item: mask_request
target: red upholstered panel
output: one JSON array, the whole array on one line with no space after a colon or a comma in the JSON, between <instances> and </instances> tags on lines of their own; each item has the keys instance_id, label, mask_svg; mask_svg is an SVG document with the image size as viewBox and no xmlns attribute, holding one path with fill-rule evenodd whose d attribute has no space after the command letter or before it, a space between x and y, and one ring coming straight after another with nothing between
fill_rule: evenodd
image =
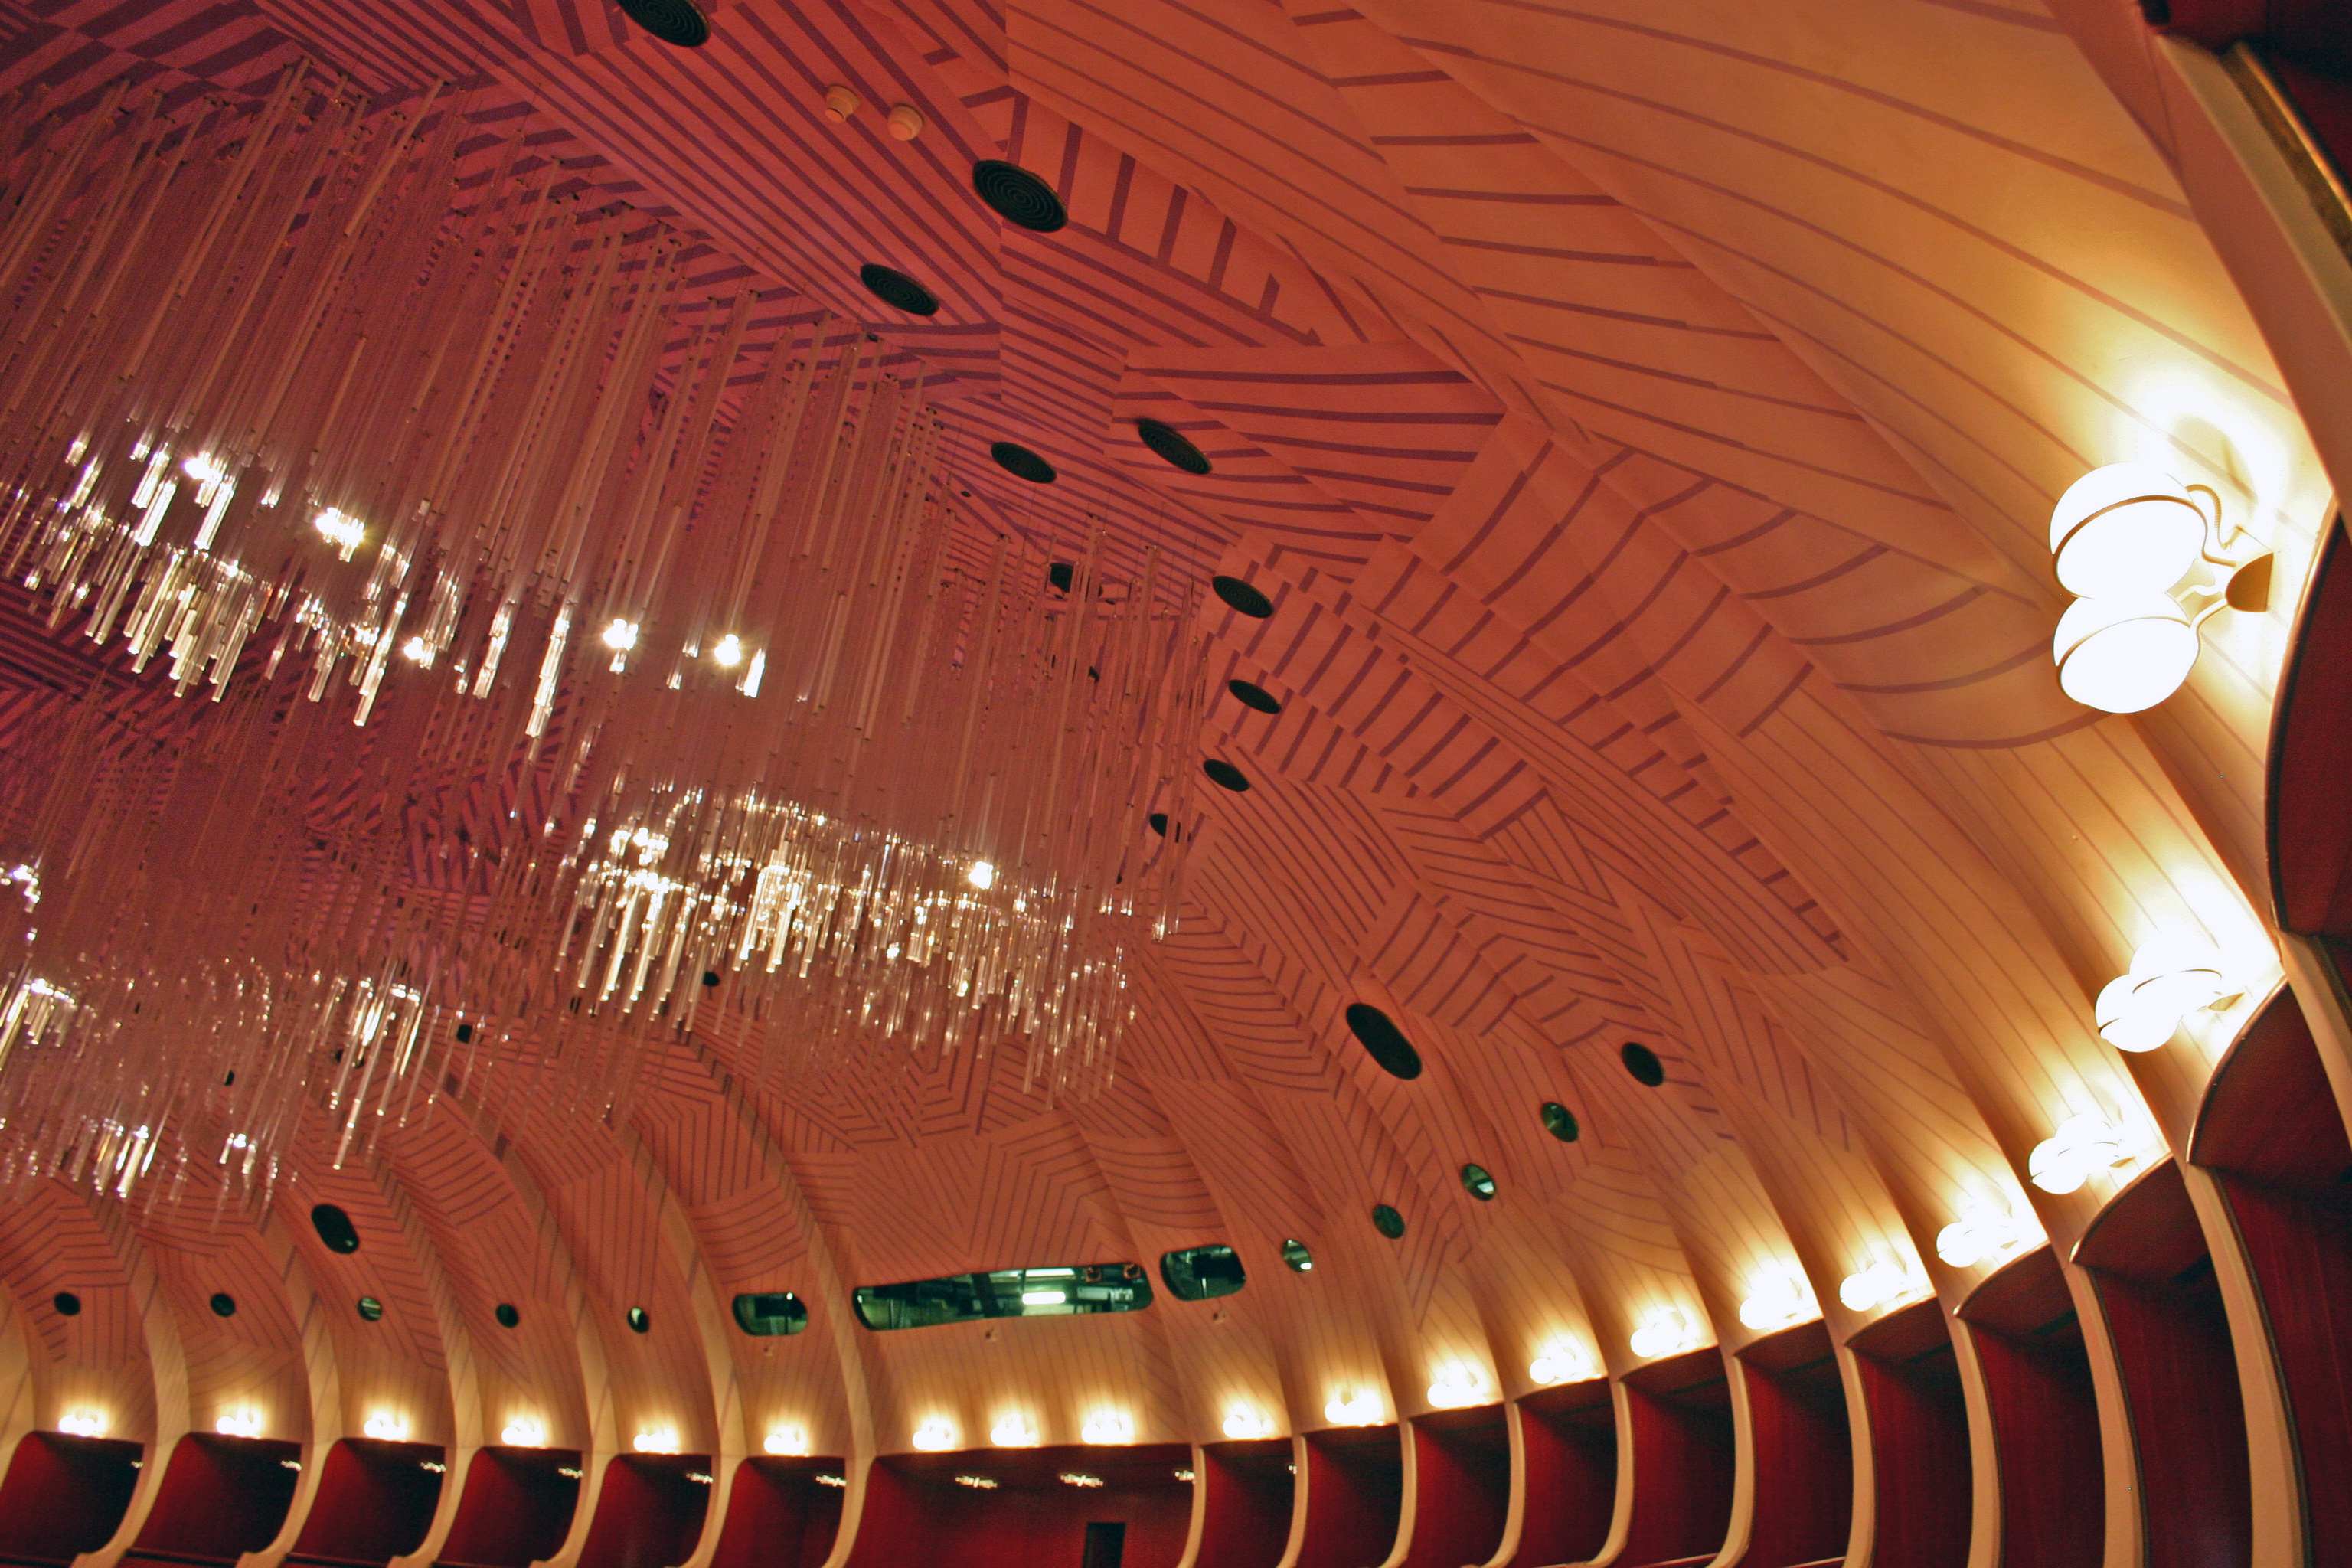
<instances>
[{"instance_id":1,"label":"red upholstered panel","mask_svg":"<svg viewBox=\"0 0 2352 1568\"><path fill-rule=\"evenodd\" d=\"M1442 1413L1418 1418L1410 1424L1416 1447L1416 1514L1405 1568L1454 1568L1486 1563L1501 1544L1510 1490L1508 1441L1501 1405Z\"/></svg>"},{"instance_id":2,"label":"red upholstered panel","mask_svg":"<svg viewBox=\"0 0 2352 1568\"><path fill-rule=\"evenodd\" d=\"M821 1484L814 1478L820 1472L838 1477L843 1474L840 1459L799 1459L760 1457L746 1461L737 1471L712 1568L821 1568L835 1540L841 1515L844 1489Z\"/></svg>"},{"instance_id":3,"label":"red upholstered panel","mask_svg":"<svg viewBox=\"0 0 2352 1568\"><path fill-rule=\"evenodd\" d=\"M103 1546L120 1525L138 1479L142 1444L35 1431L20 1442L0 1485L0 1560L20 1563L63 1564L79 1553Z\"/></svg>"},{"instance_id":4,"label":"red upholstered panel","mask_svg":"<svg viewBox=\"0 0 2352 1568\"><path fill-rule=\"evenodd\" d=\"M1969 1325L1983 1373L1993 1426L2001 1499L2004 1561L2032 1563L2039 1568L2094 1568L2101 1560L2105 1481L2096 1407L2086 1352L2061 1266L2046 1246L2002 1268L1961 1305L1958 1315Z\"/></svg>"},{"instance_id":5,"label":"red upholstered panel","mask_svg":"<svg viewBox=\"0 0 2352 1568\"><path fill-rule=\"evenodd\" d=\"M226 1563L268 1544L283 1524L299 1477L299 1445L290 1442L228 1437L196 1432L184 1436L173 1451L155 1502L130 1557Z\"/></svg>"},{"instance_id":6,"label":"red upholstered panel","mask_svg":"<svg viewBox=\"0 0 2352 1568\"><path fill-rule=\"evenodd\" d=\"M2285 92L2314 137L2326 152L2340 178L2352 174L2352 80L2340 74L2312 69L2293 59L2273 57L2268 61ZM2343 645L2340 640L2334 645L2340 663ZM2344 632L2340 622L2336 631L2339 640Z\"/></svg>"},{"instance_id":7,"label":"red upholstered panel","mask_svg":"<svg viewBox=\"0 0 2352 1568\"><path fill-rule=\"evenodd\" d=\"M1201 1480L1206 1488L1200 1562L1223 1568L1274 1568L1286 1546L1296 1489L1292 1466L1293 1446L1287 1438L1210 1445L1202 1449Z\"/></svg>"},{"instance_id":8,"label":"red upholstered panel","mask_svg":"<svg viewBox=\"0 0 2352 1568\"><path fill-rule=\"evenodd\" d=\"M1740 1358L1749 1400L1756 1463L1756 1502L1751 1538L1745 1562L1756 1568L1778 1568L1843 1555L1851 1526L1853 1490L1852 1437L1836 1363L1825 1324L1815 1322L1780 1332L1749 1347Z\"/></svg>"},{"instance_id":9,"label":"red upholstered panel","mask_svg":"<svg viewBox=\"0 0 2352 1568\"><path fill-rule=\"evenodd\" d=\"M1402 1454L1396 1426L1334 1429L1307 1435L1309 1472L1305 1535L1297 1568L1368 1568L1385 1560L1394 1546L1402 1504Z\"/></svg>"},{"instance_id":10,"label":"red upholstered panel","mask_svg":"<svg viewBox=\"0 0 2352 1568\"><path fill-rule=\"evenodd\" d=\"M606 1470L591 1528L580 1559L581 1568L670 1568L687 1559L698 1543L711 1493L709 1457L698 1455L628 1455L616 1458Z\"/></svg>"},{"instance_id":11,"label":"red upholstered panel","mask_svg":"<svg viewBox=\"0 0 2352 1568\"><path fill-rule=\"evenodd\" d=\"M2352 568L2341 523L2330 530L2304 609L2273 726L2270 784L2270 830L2273 888L2282 924L2294 931L2352 935ZM2331 144L2340 168L2352 167L2352 89L2290 68L2282 70L2282 81L2316 132L2324 121L2336 126Z\"/></svg>"},{"instance_id":12,"label":"red upholstered panel","mask_svg":"<svg viewBox=\"0 0 2352 1568\"><path fill-rule=\"evenodd\" d=\"M2152 21L2217 51L2242 39L2257 39L2277 50L2292 52L2325 68L2352 69L2352 9L2338 0L2142 0Z\"/></svg>"},{"instance_id":13,"label":"red upholstered panel","mask_svg":"<svg viewBox=\"0 0 2352 1568\"><path fill-rule=\"evenodd\" d=\"M1966 1410L1948 1329L1939 1304L1931 1299L1883 1318L1850 1340L1868 1413L1874 1477L1874 1568L1959 1568L1968 1559L1971 1524L1973 1476Z\"/></svg>"},{"instance_id":14,"label":"red upholstered panel","mask_svg":"<svg viewBox=\"0 0 2352 1568\"><path fill-rule=\"evenodd\" d=\"M1118 1521L1127 1525L1121 1568L1174 1568L1190 1530L1192 1487L1175 1479L1175 1470L1192 1462L1189 1447L1162 1445L1115 1449L1079 1447L981 1451L940 1456L894 1456L877 1462L868 1476L868 1495L851 1560L852 1568L920 1568L950 1563L954 1568L1080 1568L1088 1521ZM1055 1479L1062 1470L1080 1470L1105 1479L1101 1488L1072 1488ZM1000 1482L995 1489L974 1489L954 1484L956 1473L984 1474Z\"/></svg>"},{"instance_id":15,"label":"red upholstered panel","mask_svg":"<svg viewBox=\"0 0 2352 1568\"><path fill-rule=\"evenodd\" d=\"M1516 1566L1539 1568L1587 1560L1604 1544L1612 1518L1617 1474L1617 1449L1613 1404L1605 1380L1544 1390L1519 1402L1527 1479L1527 1500Z\"/></svg>"},{"instance_id":16,"label":"red upholstered panel","mask_svg":"<svg viewBox=\"0 0 2352 1568\"><path fill-rule=\"evenodd\" d=\"M1727 1538L1737 1458L1725 1366L1720 1351L1710 1348L1645 1366L1624 1378L1631 1416L1634 1496L1628 1536L1620 1561L1628 1568L1714 1553Z\"/></svg>"},{"instance_id":17,"label":"red upholstered panel","mask_svg":"<svg viewBox=\"0 0 2352 1568\"><path fill-rule=\"evenodd\" d=\"M416 1549L430 1526L445 1479L443 1474L424 1467L441 1462L445 1451L436 1446L346 1438L329 1448L318 1492L289 1559L307 1563L381 1563Z\"/></svg>"},{"instance_id":18,"label":"red upholstered panel","mask_svg":"<svg viewBox=\"0 0 2352 1568\"><path fill-rule=\"evenodd\" d=\"M572 1450L487 1447L478 1451L467 1470L457 1516L441 1552L440 1562L477 1568L519 1568L553 1553L567 1535L578 1500L581 1454Z\"/></svg>"}]
</instances>

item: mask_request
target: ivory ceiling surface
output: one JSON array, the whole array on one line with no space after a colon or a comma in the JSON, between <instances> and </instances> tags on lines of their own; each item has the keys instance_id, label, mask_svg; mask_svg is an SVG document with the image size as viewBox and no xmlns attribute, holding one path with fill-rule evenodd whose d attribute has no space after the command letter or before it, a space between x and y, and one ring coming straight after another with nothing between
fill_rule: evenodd
<instances>
[{"instance_id":1,"label":"ivory ceiling surface","mask_svg":"<svg viewBox=\"0 0 2352 1568\"><path fill-rule=\"evenodd\" d=\"M393 1402L425 1439L473 1441L532 1411L558 1443L611 1447L669 1425L688 1451L741 1451L779 1423L806 1426L819 1452L905 1449L918 1420L944 1415L971 1444L1014 1408L1061 1443L1099 1405L1132 1410L1140 1441L1212 1438L1236 1405L1313 1427L1332 1393L1370 1388L1405 1414L1454 1366L1522 1393L1530 1358L1565 1335L1629 1366L1628 1333L1663 1307L1737 1344L1737 1304L1773 1268L1801 1268L1840 1332L1839 1279L1878 1260L1916 1266L1952 1300L1978 1277L1935 1261L1931 1237L1967 1202L1994 1202L2065 1240L2114 1187L2053 1199L2021 1184L2026 1152L2077 1110L2177 1142L2234 1012L2128 1061L2091 1033L2089 1000L2157 929L2202 929L2264 993L2277 968L2254 906L2269 692L2326 498L2286 392L2162 157L2048 11L2002 1L1040 0L731 0L702 51L670 49L587 0L13 0L0 80L82 106L127 70L178 95L255 93L298 55L352 77L390 106L471 115L483 161L517 128L583 185L697 235L700 286L761 290L759 348L833 315L877 334L946 411L980 524L1053 548L1099 518L1123 552L1151 541L1265 588L1276 613L1251 622L1201 594L1213 678L1252 679L1286 705L1272 718L1219 700L1200 742L1255 785L1203 795L1181 930L1145 956L1117 1079L1097 1097L1051 1104L1024 1089L1019 1043L821 1082L780 1077L755 1028L722 1008L647 1042L638 1091L601 1122L528 1073L480 1082L342 1172L306 1168L257 1222L194 1192L151 1212L47 1188L0 1218L0 1254L42 1419L97 1397L131 1434L256 1404L277 1436L325 1435ZM2217 621L2190 687L2154 715L2110 719L2063 699L2050 665L2049 506L2084 468L2129 458L2209 483L2281 553L2273 612ZM1244 1257L1244 1294L1129 1316L870 1336L849 1321L846 1287L973 1268L1135 1258L1223 1239ZM94 668L12 607L0 676L12 730ZM1009 157L1055 183L1073 222L1050 237L1004 226L971 192L971 163ZM1359 999L1395 1016L1429 1065L1412 1083L1381 1073L1340 1022ZM816 1321L790 1341L736 1334L724 1302L750 1289L796 1289ZM922 279L944 308L911 326L856 287L866 260ZM1142 415L1184 429L1215 471L1182 476L1134 439ZM320 1200L348 1208L369 1244L338 1258L300 1220ZM1065 477L1033 488L985 460L995 438L1044 452ZM1617 1064L1627 1040L1655 1049L1670 1078L1647 1090ZM1548 1099L1574 1108L1585 1136L1557 1142L1536 1115ZM1494 1172L1501 1195L1482 1205L1455 1178L1465 1160ZM842 126L819 112L832 81L868 106ZM126 687L125 710L173 723L171 699ZM901 100L927 121L908 144L879 122ZM43 1321L37 1304L68 1288L89 1310ZM1280 1266L1285 1236L1315 1247L1310 1276ZM1372 1231L1375 1202L1406 1215L1400 1242ZM224 1321L202 1303L225 1288L253 1307Z\"/></svg>"}]
</instances>

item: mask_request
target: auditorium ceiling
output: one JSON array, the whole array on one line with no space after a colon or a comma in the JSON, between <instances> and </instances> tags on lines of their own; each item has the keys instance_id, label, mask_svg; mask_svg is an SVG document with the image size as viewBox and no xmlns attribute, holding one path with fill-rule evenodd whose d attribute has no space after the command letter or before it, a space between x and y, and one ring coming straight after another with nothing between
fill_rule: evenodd
<instances>
[{"instance_id":1,"label":"auditorium ceiling","mask_svg":"<svg viewBox=\"0 0 2352 1568\"><path fill-rule=\"evenodd\" d=\"M475 1444L527 1417L555 1445L609 1450L663 1429L688 1453L744 1453L791 1429L817 1455L906 1451L927 1422L972 1447L1011 1413L1060 1443L1114 1408L1144 1443L1213 1440L1240 1412L1274 1435L1330 1425L1329 1402L1369 1393L1385 1418L1426 1412L1440 1387L1517 1396L1548 1355L1622 1373L1652 1354L1751 1339L1742 1303L1787 1298L1840 1334L1929 1291L1955 1303L2013 1249L1954 1268L1935 1241L1969 1214L2066 1247L2120 1186L2182 1144L2218 1054L2283 977L2269 916L2263 774L2273 693L2331 490L2263 340L2177 176L2168 106L2130 6L2013 0L727 0L701 48L671 47L595 0L9 0L0 82L71 117L124 77L174 106L260 98L298 58L394 115L463 116L454 206L508 168L675 233L711 320L749 299L741 363L791 345L866 358L937 409L967 546L1163 565L1205 647L1197 750L1248 787L1194 786L1174 828L1191 846L1176 930L1128 955L1132 1021L1103 1069L1049 1095L1019 1035L813 1066L793 1054L789 1009L754 1016L724 976L686 1026L647 1025L586 1094L552 1057L447 1076L421 1114L338 1163L339 1122L314 1104L280 1178L253 1197L199 1163L123 1198L26 1175L0 1215L0 1262L42 1415L102 1403L120 1435L209 1428L233 1407L299 1439L397 1405L420 1440ZM2278 559L2268 608L2220 615L2180 694L2129 717L2074 703L2053 670L2052 505L2088 468L2132 460L2203 486ZM869 1333L850 1314L851 1288L984 1270L1133 1259L1221 1242L1240 1254L1245 1289L1133 1313ZM97 689L129 731L199 732L206 715L11 586L0 664L12 771L36 774L62 707ZM2236 996L2142 1055L2100 1039L2093 1000L2155 938L2217 948ZM2086 1115L2116 1131L2117 1161L2063 1195L2027 1184L2035 1148ZM1046 234L1005 222L974 191L981 160L1034 171L1069 215ZM450 836L543 786L528 774L445 792L417 832ZM735 1295L794 1291L812 1331L755 1339L729 1322ZM1420 1057L1415 1078L1385 1071L1348 1023L1351 1005L1385 1013ZM859 284L878 262L934 293L935 315L896 311ZM1194 475L1144 444L1138 419L1173 426L1209 461ZM367 1245L336 1254L307 1219L324 1202L348 1212ZM1246 616L1209 591L1213 575L1254 584L1272 614ZM1058 473L1034 484L990 459L1009 440ZM1889 1291L1857 1310L1839 1286L1874 1269Z\"/></svg>"}]
</instances>

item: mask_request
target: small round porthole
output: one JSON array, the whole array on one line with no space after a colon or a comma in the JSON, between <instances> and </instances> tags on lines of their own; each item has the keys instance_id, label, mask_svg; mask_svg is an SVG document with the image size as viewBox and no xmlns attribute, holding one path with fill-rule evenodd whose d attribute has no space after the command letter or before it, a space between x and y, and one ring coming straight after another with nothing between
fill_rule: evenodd
<instances>
[{"instance_id":1,"label":"small round porthole","mask_svg":"<svg viewBox=\"0 0 2352 1568\"><path fill-rule=\"evenodd\" d=\"M60 1316L68 1317L79 1316L83 1307L78 1295L69 1291L59 1291L52 1298L52 1306Z\"/></svg>"},{"instance_id":2,"label":"small round porthole","mask_svg":"<svg viewBox=\"0 0 2352 1568\"><path fill-rule=\"evenodd\" d=\"M501 1327L511 1330L517 1327L520 1321L520 1311L513 1304L501 1302L494 1308L494 1319Z\"/></svg>"},{"instance_id":3,"label":"small round porthole","mask_svg":"<svg viewBox=\"0 0 2352 1568\"><path fill-rule=\"evenodd\" d=\"M1629 1074L1646 1087L1658 1088L1664 1082L1666 1075L1663 1063L1654 1051L1637 1043L1628 1042L1621 1050L1621 1058Z\"/></svg>"},{"instance_id":4,"label":"small round porthole","mask_svg":"<svg viewBox=\"0 0 2352 1568\"><path fill-rule=\"evenodd\" d=\"M1461 1181L1465 1190L1479 1201L1491 1201L1496 1194L1496 1184L1491 1173L1483 1167L1474 1163L1463 1164L1459 1173Z\"/></svg>"},{"instance_id":5,"label":"small round porthole","mask_svg":"<svg viewBox=\"0 0 2352 1568\"><path fill-rule=\"evenodd\" d=\"M1229 575L1214 575L1211 585L1217 597L1237 613L1249 617L1263 619L1270 617L1274 610L1273 603L1264 592L1245 580Z\"/></svg>"},{"instance_id":6,"label":"small round porthole","mask_svg":"<svg viewBox=\"0 0 2352 1568\"><path fill-rule=\"evenodd\" d=\"M1281 1243L1280 1251L1283 1261L1293 1272L1303 1273L1310 1272L1314 1267L1311 1250L1306 1244L1296 1238L1286 1238Z\"/></svg>"},{"instance_id":7,"label":"small round porthole","mask_svg":"<svg viewBox=\"0 0 2352 1568\"><path fill-rule=\"evenodd\" d=\"M998 466L1015 476L1032 483L1045 484L1055 482L1058 472L1047 459L1028 448L1014 442L1000 440L992 443L990 450L992 458Z\"/></svg>"},{"instance_id":8,"label":"small round porthole","mask_svg":"<svg viewBox=\"0 0 2352 1568\"><path fill-rule=\"evenodd\" d=\"M745 1333L755 1336L779 1336L801 1333L808 1325L808 1311L797 1296L790 1292L741 1293L733 1298L732 1310L736 1321Z\"/></svg>"},{"instance_id":9,"label":"small round porthole","mask_svg":"<svg viewBox=\"0 0 2352 1568\"><path fill-rule=\"evenodd\" d=\"M355 1226L345 1211L336 1205L320 1204L310 1211L310 1219L321 1241L331 1251L340 1254L352 1254L360 1248L361 1241Z\"/></svg>"},{"instance_id":10,"label":"small round porthole","mask_svg":"<svg viewBox=\"0 0 2352 1568\"><path fill-rule=\"evenodd\" d=\"M903 312L926 317L936 314L940 308L940 301L927 288L903 272L877 263L866 263L860 268L860 283L873 295L883 302Z\"/></svg>"},{"instance_id":11,"label":"small round porthole","mask_svg":"<svg viewBox=\"0 0 2352 1568\"><path fill-rule=\"evenodd\" d=\"M648 1333L650 1327L650 1316L642 1307L631 1306L625 1314L628 1326L635 1332L641 1334Z\"/></svg>"},{"instance_id":12,"label":"small round porthole","mask_svg":"<svg viewBox=\"0 0 2352 1568\"><path fill-rule=\"evenodd\" d=\"M379 1321L383 1316L384 1309L382 1302L373 1296L362 1296L357 1300L356 1308L358 1315L364 1321L370 1322Z\"/></svg>"},{"instance_id":13,"label":"small round porthole","mask_svg":"<svg viewBox=\"0 0 2352 1568\"><path fill-rule=\"evenodd\" d=\"M1580 1124L1575 1115L1559 1102L1544 1102L1540 1109L1540 1115L1543 1126L1551 1136L1564 1142L1575 1142L1580 1135Z\"/></svg>"},{"instance_id":14,"label":"small round porthole","mask_svg":"<svg viewBox=\"0 0 2352 1568\"><path fill-rule=\"evenodd\" d=\"M1381 1204L1374 1205L1371 1211L1371 1220L1377 1231L1385 1237L1392 1240L1401 1238L1405 1231L1405 1222L1400 1212L1391 1205Z\"/></svg>"},{"instance_id":15,"label":"small round porthole","mask_svg":"<svg viewBox=\"0 0 2352 1568\"><path fill-rule=\"evenodd\" d=\"M1280 700L1257 685L1243 679L1235 679L1228 681L1228 691L1245 706L1256 711L1270 715L1281 713L1283 706Z\"/></svg>"},{"instance_id":16,"label":"small round porthole","mask_svg":"<svg viewBox=\"0 0 2352 1568\"><path fill-rule=\"evenodd\" d=\"M1345 1016L1348 1026L1377 1064L1392 1076L1408 1080L1419 1078L1423 1066L1416 1049L1385 1013L1369 1005L1359 1003L1348 1005Z\"/></svg>"},{"instance_id":17,"label":"small round porthole","mask_svg":"<svg viewBox=\"0 0 2352 1568\"><path fill-rule=\"evenodd\" d=\"M238 1308L234 1297L226 1292L217 1292L211 1296L208 1306L215 1315L223 1318L234 1317Z\"/></svg>"},{"instance_id":18,"label":"small round porthole","mask_svg":"<svg viewBox=\"0 0 2352 1568\"><path fill-rule=\"evenodd\" d=\"M1136 420L1139 437L1147 447L1173 467L1192 475L1206 475L1212 471L1212 463L1192 441L1166 422L1146 417Z\"/></svg>"},{"instance_id":19,"label":"small round porthole","mask_svg":"<svg viewBox=\"0 0 2352 1568\"><path fill-rule=\"evenodd\" d=\"M1202 769L1207 777L1224 789L1238 793L1247 791L1251 786L1249 780L1237 766L1222 759L1212 759L1203 761Z\"/></svg>"}]
</instances>

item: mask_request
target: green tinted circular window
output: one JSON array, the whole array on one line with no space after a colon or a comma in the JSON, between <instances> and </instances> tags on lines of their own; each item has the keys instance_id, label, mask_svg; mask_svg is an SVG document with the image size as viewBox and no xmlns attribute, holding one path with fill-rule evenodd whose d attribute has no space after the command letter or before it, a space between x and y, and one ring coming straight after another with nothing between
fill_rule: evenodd
<instances>
[{"instance_id":1,"label":"green tinted circular window","mask_svg":"<svg viewBox=\"0 0 2352 1568\"><path fill-rule=\"evenodd\" d=\"M648 1333L650 1327L650 1318L646 1310L640 1307L633 1306L627 1309L626 1319L628 1325L633 1331L641 1334Z\"/></svg>"},{"instance_id":2,"label":"green tinted circular window","mask_svg":"<svg viewBox=\"0 0 2352 1568\"><path fill-rule=\"evenodd\" d=\"M1466 1163L1461 1167L1460 1178L1465 1189L1475 1197L1482 1201L1491 1201L1496 1194L1496 1184L1491 1173L1476 1163Z\"/></svg>"},{"instance_id":3,"label":"green tinted circular window","mask_svg":"<svg viewBox=\"0 0 2352 1568\"><path fill-rule=\"evenodd\" d=\"M1545 1102L1540 1109L1541 1121L1547 1131L1560 1142L1572 1142L1580 1139L1580 1130L1577 1117L1563 1105L1558 1102Z\"/></svg>"},{"instance_id":4,"label":"green tinted circular window","mask_svg":"<svg viewBox=\"0 0 2352 1568\"><path fill-rule=\"evenodd\" d=\"M359 1317L367 1321L373 1322L382 1320L384 1309L380 1300L371 1296L363 1296L357 1300L356 1308Z\"/></svg>"},{"instance_id":5,"label":"green tinted circular window","mask_svg":"<svg viewBox=\"0 0 2352 1568\"><path fill-rule=\"evenodd\" d=\"M499 1303L494 1310L494 1318L500 1326L510 1330L519 1326L520 1317L519 1310L511 1303Z\"/></svg>"},{"instance_id":6,"label":"green tinted circular window","mask_svg":"<svg viewBox=\"0 0 2352 1568\"><path fill-rule=\"evenodd\" d=\"M1639 1082L1647 1087L1660 1087L1665 1080L1666 1073L1662 1062L1653 1050L1637 1043L1628 1042L1622 1049L1621 1058L1628 1072Z\"/></svg>"},{"instance_id":7,"label":"green tinted circular window","mask_svg":"<svg viewBox=\"0 0 2352 1568\"><path fill-rule=\"evenodd\" d=\"M224 1291L212 1295L209 1303L210 1309L216 1316L226 1318L234 1316L238 1308L234 1297Z\"/></svg>"},{"instance_id":8,"label":"green tinted circular window","mask_svg":"<svg viewBox=\"0 0 2352 1568\"><path fill-rule=\"evenodd\" d=\"M1295 1272L1304 1273L1311 1271L1314 1266L1311 1251L1306 1244L1295 1238L1286 1238L1281 1245L1281 1256L1286 1265Z\"/></svg>"},{"instance_id":9,"label":"green tinted circular window","mask_svg":"<svg viewBox=\"0 0 2352 1568\"><path fill-rule=\"evenodd\" d=\"M1402 1237L1405 1230L1405 1221L1398 1210L1382 1203L1374 1206L1371 1212L1372 1224L1382 1236L1393 1240Z\"/></svg>"}]
</instances>

